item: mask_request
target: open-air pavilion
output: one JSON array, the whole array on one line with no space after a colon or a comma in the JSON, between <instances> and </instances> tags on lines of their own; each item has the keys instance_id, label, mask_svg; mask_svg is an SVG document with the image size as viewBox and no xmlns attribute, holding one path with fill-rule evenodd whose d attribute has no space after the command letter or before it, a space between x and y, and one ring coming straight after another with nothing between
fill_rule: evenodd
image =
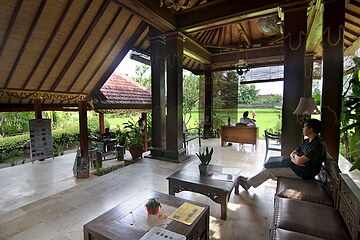
<instances>
[{"instance_id":1,"label":"open-air pavilion","mask_svg":"<svg viewBox=\"0 0 360 240\"><path fill-rule=\"evenodd\" d=\"M43 0L19 1L1 1L0 18L0 111L34 109L37 118L41 118L41 111L77 107L79 111L81 156L88 157L87 111L92 109L92 100L128 52L134 50L140 53L138 59L151 64L152 90L152 125L153 137L149 157L165 160L167 164L180 163L187 158L182 139L182 69L205 75L205 93L204 134L209 134L211 127L213 90L212 72L235 69L240 74L250 68L284 65L284 70L282 79L269 79L265 81L283 81L284 87L282 113L282 154L287 156L301 141L301 125L293 112L301 97L311 97L311 89L313 65L315 61L322 61L322 79L321 119L324 125L322 136L327 144L329 153L336 162L339 158L341 100L344 66L344 55L352 56L359 47L360 23L360 0L279 0L240 1L236 0L193 0L183 1L161 0L89 0L63 1ZM5 237L22 238L15 235L15 230ZM250 82L259 82L254 79Z\"/></svg>"}]
</instances>

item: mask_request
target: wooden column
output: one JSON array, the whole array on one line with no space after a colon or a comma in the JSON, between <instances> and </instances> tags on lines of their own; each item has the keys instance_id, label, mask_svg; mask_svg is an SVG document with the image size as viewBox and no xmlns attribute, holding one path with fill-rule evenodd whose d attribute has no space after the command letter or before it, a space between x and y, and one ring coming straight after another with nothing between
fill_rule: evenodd
<instances>
[{"instance_id":1,"label":"wooden column","mask_svg":"<svg viewBox=\"0 0 360 240\"><path fill-rule=\"evenodd\" d=\"M104 124L104 113L100 112L99 115L99 128L100 136L102 136L104 132L104 127L105 129Z\"/></svg>"},{"instance_id":2,"label":"wooden column","mask_svg":"<svg viewBox=\"0 0 360 240\"><path fill-rule=\"evenodd\" d=\"M302 5L283 6L284 14L284 90L283 97L282 120L282 148L281 155L287 155L297 147L301 143L302 137L302 127L296 116L293 112L298 104L299 100L303 95L304 83L306 38L307 28L307 19L306 4L300 4Z\"/></svg>"},{"instance_id":3,"label":"wooden column","mask_svg":"<svg viewBox=\"0 0 360 240\"><path fill-rule=\"evenodd\" d=\"M151 79L152 105L152 145L150 149L150 155L153 157L161 158L165 149L165 144L166 138L165 131L166 127L165 108L165 41L164 37L161 32L154 28L150 26L149 36L150 42L151 75Z\"/></svg>"},{"instance_id":4,"label":"wooden column","mask_svg":"<svg viewBox=\"0 0 360 240\"><path fill-rule=\"evenodd\" d=\"M166 38L167 60L167 108L166 147L165 158L179 162L185 159L185 150L183 146L183 78L182 74L183 44L183 39L178 31L173 33L167 34Z\"/></svg>"},{"instance_id":5,"label":"wooden column","mask_svg":"<svg viewBox=\"0 0 360 240\"><path fill-rule=\"evenodd\" d=\"M341 105L343 82L343 57L344 35L345 2L345 1L324 0L323 31L323 80L321 116L322 122L324 126L321 136L326 142L329 154L337 161L339 153L340 128Z\"/></svg>"},{"instance_id":6,"label":"wooden column","mask_svg":"<svg viewBox=\"0 0 360 240\"><path fill-rule=\"evenodd\" d=\"M89 152L88 135L87 113L87 102L85 101L81 101L78 103L79 107L79 115L80 135L80 145L81 157L89 156Z\"/></svg>"},{"instance_id":7,"label":"wooden column","mask_svg":"<svg viewBox=\"0 0 360 240\"><path fill-rule=\"evenodd\" d=\"M213 78L212 71L210 67L205 67L205 99L204 124L204 138L207 138L212 137L212 131L211 133L212 123L213 101Z\"/></svg>"},{"instance_id":8,"label":"wooden column","mask_svg":"<svg viewBox=\"0 0 360 240\"><path fill-rule=\"evenodd\" d=\"M143 149L144 151L148 151L148 136L147 121L147 113L145 112L141 114L141 118L145 121L143 122L144 126L144 138Z\"/></svg>"},{"instance_id":9,"label":"wooden column","mask_svg":"<svg viewBox=\"0 0 360 240\"><path fill-rule=\"evenodd\" d=\"M34 105L35 119L42 119L42 112L41 99L34 99Z\"/></svg>"},{"instance_id":10,"label":"wooden column","mask_svg":"<svg viewBox=\"0 0 360 240\"><path fill-rule=\"evenodd\" d=\"M310 97L312 96L312 92L313 74L313 60L314 54L312 53L307 53L306 55L305 70L304 83L303 96L306 97Z\"/></svg>"}]
</instances>

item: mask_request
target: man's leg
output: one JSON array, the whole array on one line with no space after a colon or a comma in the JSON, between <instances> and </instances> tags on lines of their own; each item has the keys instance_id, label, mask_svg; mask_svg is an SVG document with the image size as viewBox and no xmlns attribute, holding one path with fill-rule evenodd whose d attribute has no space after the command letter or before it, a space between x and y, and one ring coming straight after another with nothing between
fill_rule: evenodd
<instances>
[{"instance_id":1,"label":"man's leg","mask_svg":"<svg viewBox=\"0 0 360 240\"><path fill-rule=\"evenodd\" d=\"M255 188L257 187L267 180L271 178L276 178L281 176L284 177L299 178L300 180L300 177L295 174L292 170L291 168L268 168L270 169L263 168L259 173L252 177L247 180L247 182L248 186L252 186Z\"/></svg>"}]
</instances>

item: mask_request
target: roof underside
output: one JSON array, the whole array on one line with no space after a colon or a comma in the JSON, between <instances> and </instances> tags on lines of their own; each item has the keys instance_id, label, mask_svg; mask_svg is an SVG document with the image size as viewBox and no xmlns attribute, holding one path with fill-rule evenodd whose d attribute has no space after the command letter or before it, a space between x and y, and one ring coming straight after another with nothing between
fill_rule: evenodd
<instances>
[{"instance_id":1,"label":"roof underside","mask_svg":"<svg viewBox=\"0 0 360 240\"><path fill-rule=\"evenodd\" d=\"M14 1L0 0L0 105L2 109L27 106L32 103L34 98L42 99L43 106L76 106L77 101L85 99L90 100L110 76L130 49L149 55L149 44L148 37L150 24L165 33L179 29L185 37L183 67L197 74L203 73L205 66L212 66L214 70L224 70L233 69L239 58L245 58L251 67L283 64L283 36L280 31L273 35L266 35L257 28L259 18L275 17L282 18L280 5L289 1L281 0L209 0L205 1L191 0L193 7L185 10L176 11L160 6L160 0L20 0ZM321 58L321 29L323 6L320 0L308 0L308 19L307 52L314 53L316 58ZM345 19L344 49L350 48L360 36L360 0L347 0ZM294 0L295 3L304 1Z\"/></svg>"}]
</instances>

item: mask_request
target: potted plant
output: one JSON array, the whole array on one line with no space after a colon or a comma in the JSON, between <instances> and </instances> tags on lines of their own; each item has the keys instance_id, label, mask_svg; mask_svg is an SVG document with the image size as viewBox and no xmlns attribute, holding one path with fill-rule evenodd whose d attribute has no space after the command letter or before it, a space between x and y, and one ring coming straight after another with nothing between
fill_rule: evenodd
<instances>
[{"instance_id":1,"label":"potted plant","mask_svg":"<svg viewBox=\"0 0 360 240\"><path fill-rule=\"evenodd\" d=\"M197 152L196 154L200 160L202 162L199 165L199 170L201 175L208 175L208 171L207 167L211 160L213 152L213 147L209 152L209 148L207 147L201 152L200 150L199 155Z\"/></svg>"},{"instance_id":2,"label":"potted plant","mask_svg":"<svg viewBox=\"0 0 360 240\"><path fill-rule=\"evenodd\" d=\"M212 123L212 131L214 132L215 136L216 137L220 137L221 127L222 126L224 125L224 122L220 115L218 115L214 113L213 112Z\"/></svg>"},{"instance_id":3,"label":"potted plant","mask_svg":"<svg viewBox=\"0 0 360 240\"><path fill-rule=\"evenodd\" d=\"M147 201L146 206L145 204L148 214L156 214L159 210L161 206L161 204L158 198L154 197L151 198Z\"/></svg>"},{"instance_id":4,"label":"potted plant","mask_svg":"<svg viewBox=\"0 0 360 240\"><path fill-rule=\"evenodd\" d=\"M142 129L140 128L136 122L129 120L128 122L124 123L125 135L125 145L128 149L133 159L142 158L143 148L144 134Z\"/></svg>"}]
</instances>

